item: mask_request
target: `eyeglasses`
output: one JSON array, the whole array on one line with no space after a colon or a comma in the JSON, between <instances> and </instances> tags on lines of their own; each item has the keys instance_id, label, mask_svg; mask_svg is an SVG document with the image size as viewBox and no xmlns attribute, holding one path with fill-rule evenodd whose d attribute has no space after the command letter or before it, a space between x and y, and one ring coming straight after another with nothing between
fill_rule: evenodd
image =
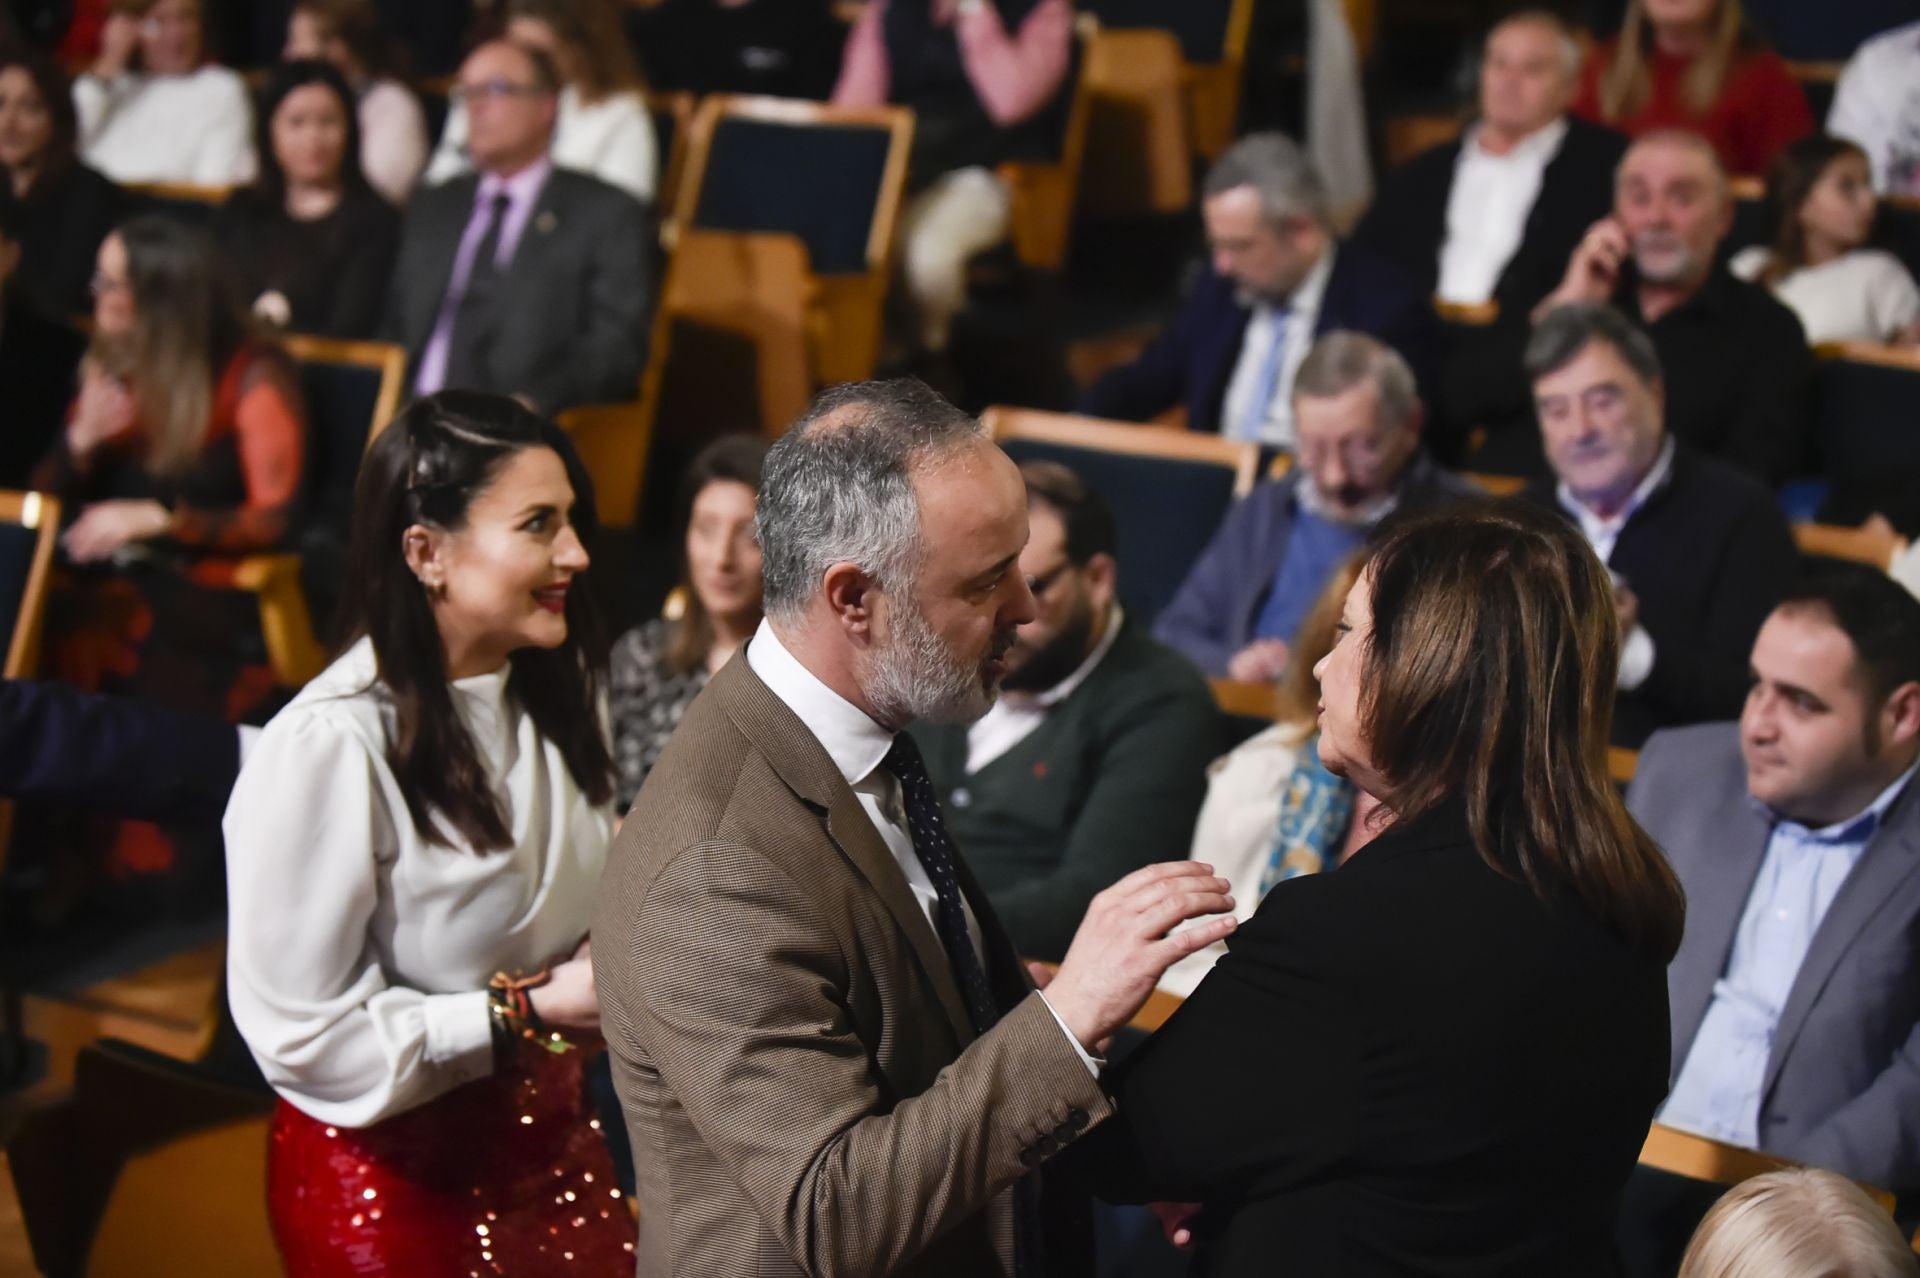
<instances>
[{"instance_id":1,"label":"eyeglasses","mask_svg":"<svg viewBox=\"0 0 1920 1278\"><path fill-rule=\"evenodd\" d=\"M127 290L130 286L125 281L116 280L102 272L95 272L89 282L90 293L97 298L113 293Z\"/></svg>"},{"instance_id":2,"label":"eyeglasses","mask_svg":"<svg viewBox=\"0 0 1920 1278\"><path fill-rule=\"evenodd\" d=\"M1062 575L1076 566L1071 560L1066 560L1043 573L1027 576L1027 582L1030 592L1036 597L1043 595Z\"/></svg>"},{"instance_id":3,"label":"eyeglasses","mask_svg":"<svg viewBox=\"0 0 1920 1278\"><path fill-rule=\"evenodd\" d=\"M467 103L491 99L547 96L547 91L538 86L518 83L501 79L493 79L473 84L457 84L450 89L449 98L453 103Z\"/></svg>"}]
</instances>

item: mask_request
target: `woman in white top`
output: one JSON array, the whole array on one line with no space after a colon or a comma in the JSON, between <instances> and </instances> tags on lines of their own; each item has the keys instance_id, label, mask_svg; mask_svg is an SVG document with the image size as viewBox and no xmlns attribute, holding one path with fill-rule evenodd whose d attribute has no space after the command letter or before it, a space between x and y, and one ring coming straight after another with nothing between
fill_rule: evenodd
<instances>
[{"instance_id":1,"label":"woman in white top","mask_svg":"<svg viewBox=\"0 0 1920 1278\"><path fill-rule=\"evenodd\" d=\"M1779 229L1772 247L1753 246L1736 255L1730 265L1735 274L1766 286L1799 316L1811 344L1842 342L1911 342L1920 340L1920 291L1903 263L1889 252L1867 247L1877 209L1867 157L1857 144L1827 135L1811 135L1785 147L1768 173L1768 198L1779 216Z\"/></svg>"},{"instance_id":2,"label":"woman in white top","mask_svg":"<svg viewBox=\"0 0 1920 1278\"><path fill-rule=\"evenodd\" d=\"M651 205L657 186L657 149L652 121L642 94L640 77L611 0L508 0L506 37L552 58L563 82L551 153L554 165L590 174ZM427 170L427 181L436 184L471 171L466 149L468 124L463 105L453 104L440 143Z\"/></svg>"},{"instance_id":3,"label":"woman in white top","mask_svg":"<svg viewBox=\"0 0 1920 1278\"><path fill-rule=\"evenodd\" d=\"M429 155L426 114L412 92L391 74L391 48L373 0L299 0L291 13L283 56L286 61L317 60L329 62L341 73L356 94L362 169L372 187L392 204L404 205L419 180Z\"/></svg>"},{"instance_id":4,"label":"woman in white top","mask_svg":"<svg viewBox=\"0 0 1920 1278\"><path fill-rule=\"evenodd\" d=\"M181 183L217 187L244 184L255 176L250 99L243 79L233 70L204 61L201 0L115 0L103 30L101 52L91 69L76 79L72 93L79 118L81 151L87 163L119 183Z\"/></svg>"},{"instance_id":5,"label":"woman in white top","mask_svg":"<svg viewBox=\"0 0 1920 1278\"><path fill-rule=\"evenodd\" d=\"M606 649L581 579L592 517L580 463L560 430L504 396L450 391L414 403L370 446L359 475L346 611L354 636L344 654L269 724L241 771L225 818L230 900L228 976L233 1017L280 1099L269 1154L269 1205L277 1242L293 1278L353 1274L632 1273L633 1224L581 1090L582 1056L603 1049L585 930L613 827L613 770L602 712Z\"/></svg>"}]
</instances>

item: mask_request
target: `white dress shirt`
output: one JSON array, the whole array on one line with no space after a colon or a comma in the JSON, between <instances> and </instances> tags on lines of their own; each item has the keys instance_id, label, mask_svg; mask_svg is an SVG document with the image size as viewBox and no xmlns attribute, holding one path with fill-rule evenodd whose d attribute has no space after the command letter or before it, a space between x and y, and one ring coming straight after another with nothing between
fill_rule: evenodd
<instances>
[{"instance_id":1,"label":"white dress shirt","mask_svg":"<svg viewBox=\"0 0 1920 1278\"><path fill-rule=\"evenodd\" d=\"M276 1092L319 1122L362 1127L416 1106L493 1070L487 984L497 970L533 971L569 955L585 935L614 825L611 806L596 806L578 789L559 749L506 692L507 670L453 682L452 695L507 818L510 846L482 853L450 834L451 846L430 843L418 833L386 754L392 714L375 690L372 645L364 638L312 682L274 719L247 755L224 818L230 909L227 970L234 1019Z\"/></svg>"},{"instance_id":2,"label":"white dress shirt","mask_svg":"<svg viewBox=\"0 0 1920 1278\"><path fill-rule=\"evenodd\" d=\"M1557 486L1557 497L1563 508L1573 515L1581 531L1603 563L1609 562L1618 538L1627 523L1653 492L1666 482L1671 473L1676 447L1675 441L1669 435L1652 467L1620 510L1612 518L1602 518L1580 502L1564 482ZM1653 641L1643 625L1637 623L1623 639L1617 685L1621 691L1632 691L1640 687L1650 675L1657 655ZM1631 589L1631 583L1619 578L1615 579Z\"/></svg>"},{"instance_id":3,"label":"white dress shirt","mask_svg":"<svg viewBox=\"0 0 1920 1278\"><path fill-rule=\"evenodd\" d=\"M1229 438L1246 438L1243 427L1252 409L1277 326L1286 326L1279 376L1256 435L1260 443L1290 449L1295 439L1292 403L1293 386L1297 372L1312 345L1327 284L1332 272L1337 249L1331 242L1319 261L1309 272L1282 309L1263 301L1254 306L1224 401L1220 433Z\"/></svg>"},{"instance_id":4,"label":"white dress shirt","mask_svg":"<svg viewBox=\"0 0 1920 1278\"><path fill-rule=\"evenodd\" d=\"M1803 267L1768 286L1773 295L1797 314L1811 345L1844 342L1888 343L1920 316L1920 290L1901 260L1881 249L1857 249L1820 265ZM1772 259L1771 249L1754 245L1736 254L1728 264L1732 274L1755 282Z\"/></svg>"},{"instance_id":5,"label":"white dress shirt","mask_svg":"<svg viewBox=\"0 0 1920 1278\"><path fill-rule=\"evenodd\" d=\"M577 90L570 86L560 93L550 157L554 165L590 175L625 191L644 202L652 202L657 187L657 147L652 119L641 96L636 92L615 93L594 104L583 103ZM439 144L427 169L425 181L433 186L473 171L466 147L469 128L464 106L452 105Z\"/></svg>"},{"instance_id":6,"label":"white dress shirt","mask_svg":"<svg viewBox=\"0 0 1920 1278\"><path fill-rule=\"evenodd\" d=\"M1054 686L1039 692L1025 693L1004 691L989 711L969 728L966 773L973 774L1011 750L1040 727L1052 709L1068 698L1095 670L1111 649L1124 619L1122 611L1116 603L1109 610L1102 638L1082 664Z\"/></svg>"},{"instance_id":7,"label":"white dress shirt","mask_svg":"<svg viewBox=\"0 0 1920 1278\"><path fill-rule=\"evenodd\" d=\"M1480 304L1490 300L1501 273L1521 245L1526 222L1541 190L1545 168L1557 154L1569 128L1564 118L1557 119L1523 139L1504 155L1495 155L1480 147L1481 126L1474 125L1463 140L1448 201L1445 220L1446 234L1440 253L1437 296L1449 303Z\"/></svg>"},{"instance_id":8,"label":"white dress shirt","mask_svg":"<svg viewBox=\"0 0 1920 1278\"><path fill-rule=\"evenodd\" d=\"M893 735L819 679L783 645L769 621L763 619L745 653L749 666L774 695L791 709L827 752L893 856L938 937L938 893L913 847L899 781L882 763L893 744ZM982 934L970 904L962 899L967 928L977 959L985 953ZM1090 1070L1097 1072L1103 1062L1087 1053L1055 1013L1056 1021Z\"/></svg>"},{"instance_id":9,"label":"white dress shirt","mask_svg":"<svg viewBox=\"0 0 1920 1278\"><path fill-rule=\"evenodd\" d=\"M72 91L79 124L79 149L86 162L117 183L180 183L207 186L233 186L251 181L257 173L252 134L252 100L241 75L225 67L209 63L186 75L156 75L128 72L107 80L89 73L76 77Z\"/></svg>"}]
</instances>

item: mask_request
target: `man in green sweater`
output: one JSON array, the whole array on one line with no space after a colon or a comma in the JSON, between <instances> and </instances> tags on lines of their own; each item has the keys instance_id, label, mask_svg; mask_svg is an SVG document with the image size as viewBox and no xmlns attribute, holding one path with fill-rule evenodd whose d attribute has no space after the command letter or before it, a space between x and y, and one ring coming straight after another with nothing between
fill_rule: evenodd
<instances>
[{"instance_id":1,"label":"man in green sweater","mask_svg":"<svg viewBox=\"0 0 1920 1278\"><path fill-rule=\"evenodd\" d=\"M1138 867L1186 856L1206 786L1206 767L1219 751L1221 720L1203 676L1188 660L1129 621L1116 600L1115 524L1103 500L1071 471L1057 463L1030 462L1021 467L1028 491L1030 539L1018 562L1034 593L1038 618L1020 629L997 704L972 726L918 725L913 729L937 788L948 828L1023 956L1059 961L1094 895Z\"/></svg>"}]
</instances>

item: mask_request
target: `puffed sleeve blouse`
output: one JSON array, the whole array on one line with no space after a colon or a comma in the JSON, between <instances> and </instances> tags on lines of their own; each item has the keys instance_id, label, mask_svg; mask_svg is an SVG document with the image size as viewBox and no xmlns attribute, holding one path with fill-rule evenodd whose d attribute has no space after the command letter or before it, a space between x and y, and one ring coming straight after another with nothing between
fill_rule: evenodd
<instances>
[{"instance_id":1,"label":"puffed sleeve blouse","mask_svg":"<svg viewBox=\"0 0 1920 1278\"><path fill-rule=\"evenodd\" d=\"M577 787L557 746L543 737L509 690L507 671L455 681L452 694L507 812L511 846L480 853L452 835L452 846L430 843L416 831L385 749L392 714L376 685L372 645L363 638L271 721L241 770L224 821L230 904L228 979L233 1016L269 1082L284 1099L319 1121L358 1128L405 1111L492 1070L486 986L496 970L534 970L569 954L584 936L613 828L611 808L594 805Z\"/></svg>"}]
</instances>

